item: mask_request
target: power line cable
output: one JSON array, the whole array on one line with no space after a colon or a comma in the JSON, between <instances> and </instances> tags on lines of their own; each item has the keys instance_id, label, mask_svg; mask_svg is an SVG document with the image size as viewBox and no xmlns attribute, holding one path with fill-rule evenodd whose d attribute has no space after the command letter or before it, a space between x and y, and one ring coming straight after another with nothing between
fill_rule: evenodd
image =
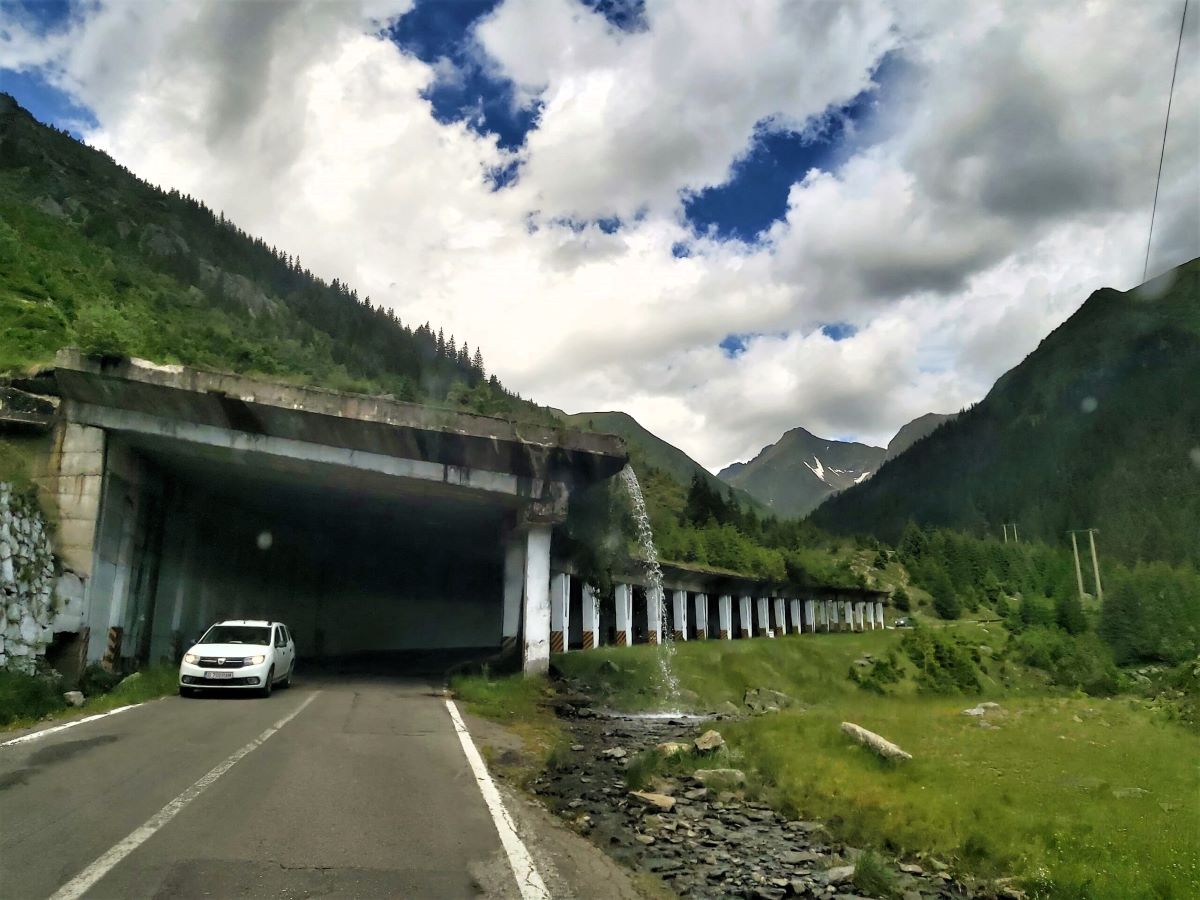
<instances>
[{"instance_id":1,"label":"power line cable","mask_svg":"<svg viewBox=\"0 0 1200 900\"><path fill-rule=\"evenodd\" d=\"M1146 280L1154 225L1165 152L1173 95L1177 74L1189 0L1184 0L1183 10L1169 95L1159 162L1146 251L1143 275L1143 282Z\"/></svg>"}]
</instances>

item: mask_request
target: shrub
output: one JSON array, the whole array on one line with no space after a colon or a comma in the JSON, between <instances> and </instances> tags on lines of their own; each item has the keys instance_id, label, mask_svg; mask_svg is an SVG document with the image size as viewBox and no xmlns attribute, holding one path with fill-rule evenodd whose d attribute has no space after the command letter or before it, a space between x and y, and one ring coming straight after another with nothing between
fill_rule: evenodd
<instances>
[{"instance_id":1,"label":"shrub","mask_svg":"<svg viewBox=\"0 0 1200 900\"><path fill-rule=\"evenodd\" d=\"M959 618L962 612L962 606L956 594L948 575L940 569L933 579L930 591L932 597L934 609L938 616L944 619L951 620Z\"/></svg>"},{"instance_id":2,"label":"shrub","mask_svg":"<svg viewBox=\"0 0 1200 900\"><path fill-rule=\"evenodd\" d=\"M893 592L892 601L898 611L907 612L911 611L911 600L909 595L904 588L898 588Z\"/></svg>"},{"instance_id":3,"label":"shrub","mask_svg":"<svg viewBox=\"0 0 1200 900\"><path fill-rule=\"evenodd\" d=\"M934 693L978 693L981 688L976 667L968 650L952 638L933 629L918 629L907 634L900 645L905 653L918 669L917 681L922 690Z\"/></svg>"},{"instance_id":4,"label":"shrub","mask_svg":"<svg viewBox=\"0 0 1200 900\"><path fill-rule=\"evenodd\" d=\"M855 862L855 869L852 882L861 892L872 897L893 898L898 895L896 877L879 855L870 849L862 853Z\"/></svg>"},{"instance_id":5,"label":"shrub","mask_svg":"<svg viewBox=\"0 0 1200 900\"><path fill-rule=\"evenodd\" d=\"M1119 685L1118 673L1112 659L1111 650L1093 633L1072 635L1057 627L1038 626L1027 629L1016 638L1016 648L1020 659L1026 664L1047 672L1056 684L1082 690L1090 695L1105 696L1116 693Z\"/></svg>"},{"instance_id":6,"label":"shrub","mask_svg":"<svg viewBox=\"0 0 1200 900\"><path fill-rule=\"evenodd\" d=\"M93 697L110 692L121 680L123 676L118 673L108 671L96 662L85 668L80 676L77 689L87 697Z\"/></svg>"},{"instance_id":7,"label":"shrub","mask_svg":"<svg viewBox=\"0 0 1200 900\"><path fill-rule=\"evenodd\" d=\"M75 339L83 353L101 356L126 356L130 354L135 341L134 330L118 310L109 305L97 305L87 307L81 312L75 323Z\"/></svg>"},{"instance_id":8,"label":"shrub","mask_svg":"<svg viewBox=\"0 0 1200 900\"><path fill-rule=\"evenodd\" d=\"M36 674L32 675L0 670L0 727L21 719L38 719L45 715L65 708L66 704L62 697L61 679L55 674Z\"/></svg>"}]
</instances>

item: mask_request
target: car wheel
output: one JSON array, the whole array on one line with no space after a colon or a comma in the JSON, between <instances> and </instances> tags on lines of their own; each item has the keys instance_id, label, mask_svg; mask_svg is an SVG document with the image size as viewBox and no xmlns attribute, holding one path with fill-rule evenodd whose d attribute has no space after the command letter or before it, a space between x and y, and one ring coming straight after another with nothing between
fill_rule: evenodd
<instances>
[{"instance_id":1,"label":"car wheel","mask_svg":"<svg viewBox=\"0 0 1200 900\"><path fill-rule=\"evenodd\" d=\"M193 698L197 696L197 691L193 688L180 685L178 690L179 696L185 698Z\"/></svg>"},{"instance_id":2,"label":"car wheel","mask_svg":"<svg viewBox=\"0 0 1200 900\"><path fill-rule=\"evenodd\" d=\"M272 667L268 672L266 677L264 686L260 690L260 696L266 698L271 696L273 688L274 676L274 668Z\"/></svg>"},{"instance_id":3,"label":"car wheel","mask_svg":"<svg viewBox=\"0 0 1200 900\"><path fill-rule=\"evenodd\" d=\"M290 666L284 678L280 683L280 688L290 688L292 676L294 669L294 661Z\"/></svg>"}]
</instances>

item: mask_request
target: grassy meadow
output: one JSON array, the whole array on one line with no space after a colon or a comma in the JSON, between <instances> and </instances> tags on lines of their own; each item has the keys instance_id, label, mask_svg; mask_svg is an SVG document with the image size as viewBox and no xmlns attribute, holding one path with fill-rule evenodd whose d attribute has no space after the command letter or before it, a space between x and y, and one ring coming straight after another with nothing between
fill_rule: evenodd
<instances>
[{"instance_id":1,"label":"grassy meadow","mask_svg":"<svg viewBox=\"0 0 1200 900\"><path fill-rule=\"evenodd\" d=\"M1004 630L996 627L962 622L947 631L977 650L979 693L935 695L917 689L917 666L899 650L903 632L790 636L770 641L691 642L674 648L673 663L685 706L711 710L727 700L740 706L745 690L771 687L797 699L797 708L723 723L719 728L731 745L731 764L746 770L752 790L789 815L821 819L843 840L902 858L933 858L979 877L1019 876L1032 898L1184 898L1200 896L1200 736L1133 697L1093 698L1050 689L1039 676L1003 659ZM615 708L639 710L663 707L657 648L640 645L556 656L553 664L560 673ZM477 678L462 686L482 714L497 702L510 717L522 717L544 689ZM914 755L911 762L890 765L852 743L838 729L842 721L853 721L886 737ZM882 694L859 687L848 675L862 655L893 661L901 676ZM986 716L990 728L961 712L985 699L1001 704ZM518 692L524 700L495 700Z\"/></svg>"}]
</instances>

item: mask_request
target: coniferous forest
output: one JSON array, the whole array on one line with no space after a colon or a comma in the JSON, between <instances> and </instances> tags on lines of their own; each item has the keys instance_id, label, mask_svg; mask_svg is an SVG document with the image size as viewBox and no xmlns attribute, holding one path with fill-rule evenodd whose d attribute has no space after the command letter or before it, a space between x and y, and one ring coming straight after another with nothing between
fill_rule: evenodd
<instances>
[{"instance_id":1,"label":"coniferous forest","mask_svg":"<svg viewBox=\"0 0 1200 900\"><path fill-rule=\"evenodd\" d=\"M195 198L146 184L103 153L80 143L68 134L39 124L8 95L0 95L0 335L0 371L15 371L50 362L58 348L73 344L89 352L132 356L258 375L343 390L387 394L399 399L450 404L483 413L549 420L547 415L505 391L495 375L488 377L480 350L426 322L404 322L341 279L327 281L313 274L300 258L252 236Z\"/></svg>"}]
</instances>

